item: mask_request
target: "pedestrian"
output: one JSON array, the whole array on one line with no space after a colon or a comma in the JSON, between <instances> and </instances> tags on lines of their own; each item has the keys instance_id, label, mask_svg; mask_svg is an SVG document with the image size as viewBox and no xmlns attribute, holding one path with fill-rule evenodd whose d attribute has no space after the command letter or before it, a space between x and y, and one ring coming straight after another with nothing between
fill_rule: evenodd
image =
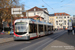
<instances>
[{"instance_id":1,"label":"pedestrian","mask_svg":"<svg viewBox=\"0 0 75 50\"><path fill-rule=\"evenodd\" d=\"M68 29L68 34L71 34L72 32L72 26L69 26Z\"/></svg>"},{"instance_id":2,"label":"pedestrian","mask_svg":"<svg viewBox=\"0 0 75 50\"><path fill-rule=\"evenodd\" d=\"M75 26L73 26L73 31L72 29L73 36L75 32Z\"/></svg>"},{"instance_id":3,"label":"pedestrian","mask_svg":"<svg viewBox=\"0 0 75 50\"><path fill-rule=\"evenodd\" d=\"M68 32L68 36L70 33L70 28L68 26L68 31L67 29Z\"/></svg>"},{"instance_id":4,"label":"pedestrian","mask_svg":"<svg viewBox=\"0 0 75 50\"><path fill-rule=\"evenodd\" d=\"M68 36L70 34L70 30L68 30Z\"/></svg>"},{"instance_id":5,"label":"pedestrian","mask_svg":"<svg viewBox=\"0 0 75 50\"><path fill-rule=\"evenodd\" d=\"M72 30L72 34L74 35L74 30Z\"/></svg>"},{"instance_id":6,"label":"pedestrian","mask_svg":"<svg viewBox=\"0 0 75 50\"><path fill-rule=\"evenodd\" d=\"M75 32L75 26L74 28L74 34Z\"/></svg>"}]
</instances>

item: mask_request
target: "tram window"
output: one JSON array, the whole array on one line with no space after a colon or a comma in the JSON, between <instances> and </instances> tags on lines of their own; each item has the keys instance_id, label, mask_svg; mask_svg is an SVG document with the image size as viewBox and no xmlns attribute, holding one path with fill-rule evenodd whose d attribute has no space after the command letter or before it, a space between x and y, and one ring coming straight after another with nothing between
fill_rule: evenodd
<instances>
[{"instance_id":1,"label":"tram window","mask_svg":"<svg viewBox=\"0 0 75 50\"><path fill-rule=\"evenodd\" d=\"M52 28L50 25L50 30L51 32Z\"/></svg>"},{"instance_id":2,"label":"tram window","mask_svg":"<svg viewBox=\"0 0 75 50\"><path fill-rule=\"evenodd\" d=\"M39 32L43 32L43 25L39 25Z\"/></svg>"},{"instance_id":3,"label":"tram window","mask_svg":"<svg viewBox=\"0 0 75 50\"><path fill-rule=\"evenodd\" d=\"M51 30L53 30L53 26L51 26Z\"/></svg>"},{"instance_id":4,"label":"tram window","mask_svg":"<svg viewBox=\"0 0 75 50\"><path fill-rule=\"evenodd\" d=\"M35 24L29 24L29 31L30 33L34 33L37 32L37 25Z\"/></svg>"},{"instance_id":5,"label":"tram window","mask_svg":"<svg viewBox=\"0 0 75 50\"><path fill-rule=\"evenodd\" d=\"M52 27L50 26L48 26L48 31L51 31L52 29Z\"/></svg>"},{"instance_id":6,"label":"tram window","mask_svg":"<svg viewBox=\"0 0 75 50\"><path fill-rule=\"evenodd\" d=\"M48 31L48 26L46 24L46 31Z\"/></svg>"},{"instance_id":7,"label":"tram window","mask_svg":"<svg viewBox=\"0 0 75 50\"><path fill-rule=\"evenodd\" d=\"M51 30L50 28L51 32L53 30L53 26L50 26Z\"/></svg>"},{"instance_id":8,"label":"tram window","mask_svg":"<svg viewBox=\"0 0 75 50\"><path fill-rule=\"evenodd\" d=\"M48 31L50 31L50 26L48 26Z\"/></svg>"},{"instance_id":9,"label":"tram window","mask_svg":"<svg viewBox=\"0 0 75 50\"><path fill-rule=\"evenodd\" d=\"M37 32L37 25L35 23L34 28L34 32Z\"/></svg>"},{"instance_id":10,"label":"tram window","mask_svg":"<svg viewBox=\"0 0 75 50\"><path fill-rule=\"evenodd\" d=\"M29 26L29 32L32 33L33 33L33 25L31 23Z\"/></svg>"},{"instance_id":11,"label":"tram window","mask_svg":"<svg viewBox=\"0 0 75 50\"><path fill-rule=\"evenodd\" d=\"M46 24L44 29L45 29L46 32Z\"/></svg>"}]
</instances>

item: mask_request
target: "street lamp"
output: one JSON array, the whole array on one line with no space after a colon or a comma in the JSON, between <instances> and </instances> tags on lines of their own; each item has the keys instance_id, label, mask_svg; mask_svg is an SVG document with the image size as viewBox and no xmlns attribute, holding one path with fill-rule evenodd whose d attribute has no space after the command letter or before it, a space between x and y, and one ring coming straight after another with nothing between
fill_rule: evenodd
<instances>
[{"instance_id":1,"label":"street lamp","mask_svg":"<svg viewBox=\"0 0 75 50\"><path fill-rule=\"evenodd\" d=\"M43 12L44 22L45 22L44 10L44 9L43 7ZM44 5L41 6L44 7Z\"/></svg>"},{"instance_id":2,"label":"street lamp","mask_svg":"<svg viewBox=\"0 0 75 50\"><path fill-rule=\"evenodd\" d=\"M11 32L13 28L12 27L12 14L11 17L11 28L10 26L11 30ZM10 8L12 8L12 0L9 1L11 1Z\"/></svg>"}]
</instances>

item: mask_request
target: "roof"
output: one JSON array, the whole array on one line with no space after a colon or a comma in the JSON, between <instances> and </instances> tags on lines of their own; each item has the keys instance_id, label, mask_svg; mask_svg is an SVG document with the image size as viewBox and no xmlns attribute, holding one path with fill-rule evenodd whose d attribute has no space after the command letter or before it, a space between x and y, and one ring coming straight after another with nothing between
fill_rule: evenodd
<instances>
[{"instance_id":1,"label":"roof","mask_svg":"<svg viewBox=\"0 0 75 50\"><path fill-rule=\"evenodd\" d=\"M55 16L61 16L68 15L71 16L69 14L65 13L54 13Z\"/></svg>"},{"instance_id":2,"label":"roof","mask_svg":"<svg viewBox=\"0 0 75 50\"><path fill-rule=\"evenodd\" d=\"M34 11L34 9L37 11L42 11L44 10L42 9L47 10L47 8L39 8L35 6L35 7L32 8L26 11Z\"/></svg>"},{"instance_id":3,"label":"roof","mask_svg":"<svg viewBox=\"0 0 75 50\"><path fill-rule=\"evenodd\" d=\"M14 23L21 21L21 20L25 22L26 21L28 21L31 23L35 22L34 23L38 24L36 23L41 24L52 26L53 24L40 21L37 21L33 19L18 19L14 21L16 22ZM29 21L33 21L31 22Z\"/></svg>"},{"instance_id":4,"label":"roof","mask_svg":"<svg viewBox=\"0 0 75 50\"><path fill-rule=\"evenodd\" d=\"M53 14L49 14L49 16L56 16Z\"/></svg>"},{"instance_id":5,"label":"roof","mask_svg":"<svg viewBox=\"0 0 75 50\"><path fill-rule=\"evenodd\" d=\"M42 8L40 9L47 10L47 8L46 8Z\"/></svg>"}]
</instances>

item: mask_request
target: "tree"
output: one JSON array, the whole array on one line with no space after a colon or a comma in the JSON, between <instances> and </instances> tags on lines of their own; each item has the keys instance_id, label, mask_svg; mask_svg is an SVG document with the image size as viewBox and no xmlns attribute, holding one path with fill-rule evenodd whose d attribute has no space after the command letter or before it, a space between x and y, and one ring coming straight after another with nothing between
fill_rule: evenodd
<instances>
[{"instance_id":1,"label":"tree","mask_svg":"<svg viewBox=\"0 0 75 50\"><path fill-rule=\"evenodd\" d=\"M10 7L18 6L19 5L19 1L21 0L10 0L10 4L9 2Z\"/></svg>"},{"instance_id":2,"label":"tree","mask_svg":"<svg viewBox=\"0 0 75 50\"><path fill-rule=\"evenodd\" d=\"M7 20L5 19L10 19L12 15L11 14L11 7L12 7L16 6L14 7L18 6L19 2L19 0L0 0L0 16L3 21L3 19Z\"/></svg>"},{"instance_id":3,"label":"tree","mask_svg":"<svg viewBox=\"0 0 75 50\"><path fill-rule=\"evenodd\" d=\"M10 0L0 0L0 8L5 8L9 7L9 4Z\"/></svg>"}]
</instances>

